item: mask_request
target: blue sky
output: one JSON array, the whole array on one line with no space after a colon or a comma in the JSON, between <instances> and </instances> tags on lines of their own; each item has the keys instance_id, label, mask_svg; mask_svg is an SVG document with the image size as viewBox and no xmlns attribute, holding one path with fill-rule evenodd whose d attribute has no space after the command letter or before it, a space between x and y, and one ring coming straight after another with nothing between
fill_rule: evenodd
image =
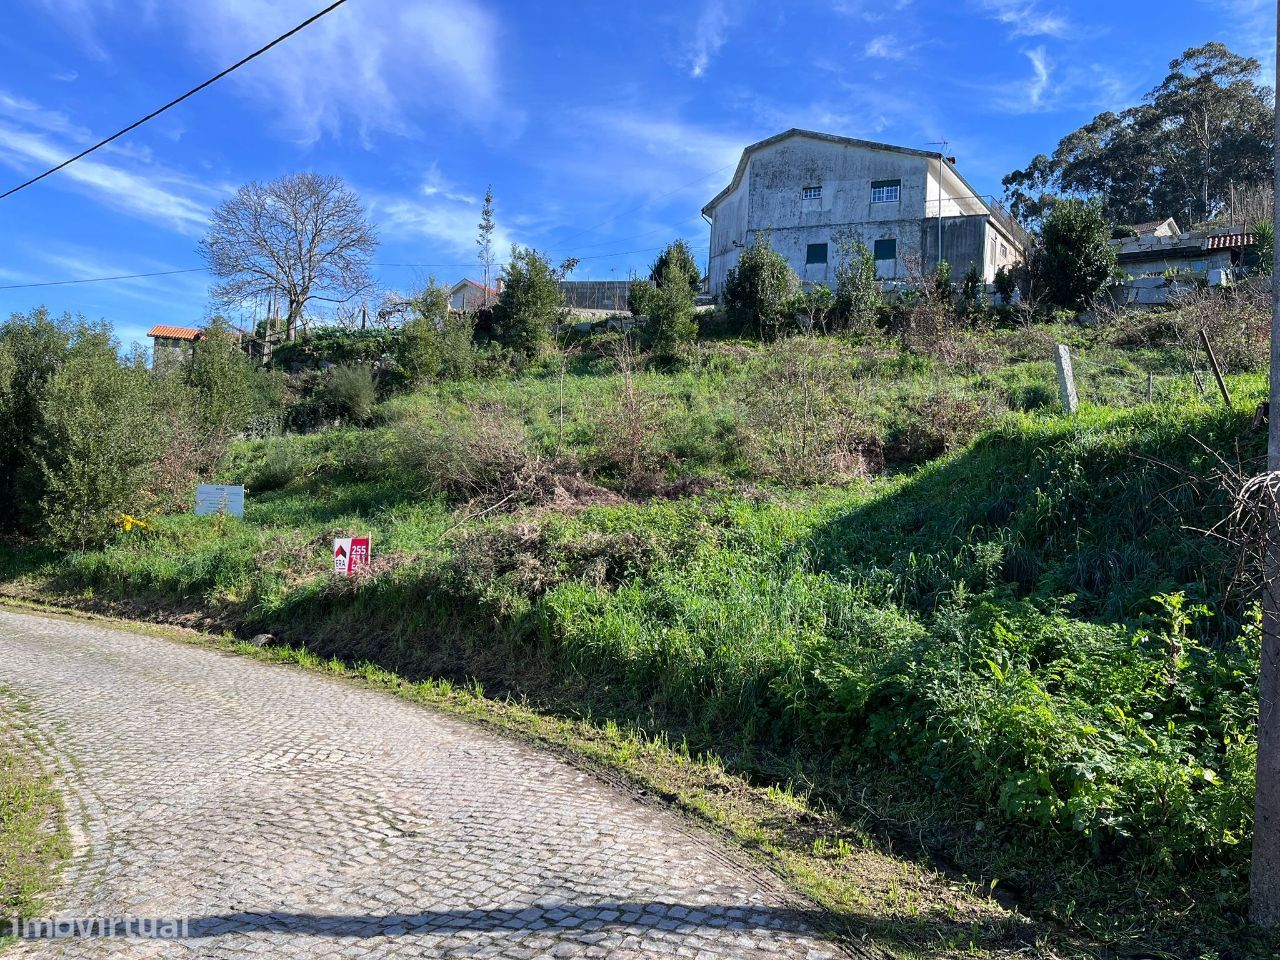
<instances>
[{"instance_id":1,"label":"blue sky","mask_svg":"<svg viewBox=\"0 0 1280 960\"><path fill-rule=\"evenodd\" d=\"M698 210L726 183L744 145L793 126L929 149L942 140L979 191L999 194L1001 177L1102 110L1124 108L1163 78L1170 58L1211 38L1262 59L1273 72L1274 4L1265 0L887 0L522 3L493 0L350 0L345 6L235 74L92 157L0 203L0 286L195 268L209 209L243 182L305 170L342 175L364 198L382 239L376 276L386 289L408 291L432 275L446 282L477 274L475 239L481 196L492 182L502 251L513 241L582 261L575 278L606 279L646 268L662 243L681 235L704 257L707 233ZM0 33L0 192L155 108L322 8L325 0L5 0L5 28ZM41 305L110 321L127 344L154 323L198 324L207 313L208 276L196 271L165 277L0 291L0 315Z\"/></svg>"}]
</instances>

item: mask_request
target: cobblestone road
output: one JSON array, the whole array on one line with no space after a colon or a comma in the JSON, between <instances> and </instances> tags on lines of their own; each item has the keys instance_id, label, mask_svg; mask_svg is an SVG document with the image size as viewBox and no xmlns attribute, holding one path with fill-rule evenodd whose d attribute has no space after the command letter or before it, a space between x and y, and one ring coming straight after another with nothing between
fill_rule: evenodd
<instances>
[{"instance_id":1,"label":"cobblestone road","mask_svg":"<svg viewBox=\"0 0 1280 960\"><path fill-rule=\"evenodd\" d=\"M807 932L805 908L673 815L646 806L560 761L447 716L338 681L178 643L103 628L0 611L0 686L24 705L18 721L50 748L49 761L60 767L76 851L56 900L68 916L189 917L188 939L148 940L95 936L21 942L13 954L24 957L502 957L827 958L834 950Z\"/></svg>"}]
</instances>

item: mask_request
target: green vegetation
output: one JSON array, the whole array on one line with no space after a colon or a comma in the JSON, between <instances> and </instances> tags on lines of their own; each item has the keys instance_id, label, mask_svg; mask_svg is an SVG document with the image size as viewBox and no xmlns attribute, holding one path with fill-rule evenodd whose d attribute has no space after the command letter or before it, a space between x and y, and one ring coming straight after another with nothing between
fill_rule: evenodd
<instances>
[{"instance_id":1,"label":"green vegetation","mask_svg":"<svg viewBox=\"0 0 1280 960\"><path fill-rule=\"evenodd\" d=\"M1217 41L1187 50L1169 64L1170 73L1135 106L1118 112L1106 111L1062 139L1052 155L1037 155L1026 168L1005 176L1006 197L1015 216L1036 223L1064 196L1098 196L1108 219L1116 224L1138 224L1176 216L1184 229L1193 225L1185 220L1227 222L1226 213L1251 220L1271 217L1270 186L1273 158L1274 93L1258 60L1238 55Z\"/></svg>"},{"instance_id":2,"label":"green vegetation","mask_svg":"<svg viewBox=\"0 0 1280 960\"><path fill-rule=\"evenodd\" d=\"M34 759L37 754L10 717L0 714L0 914L5 920L36 915L42 907L42 898L52 888L58 866L70 853L60 798L49 775L40 769ZM7 938L0 932L0 947Z\"/></svg>"},{"instance_id":3,"label":"green vegetation","mask_svg":"<svg viewBox=\"0 0 1280 960\"><path fill-rule=\"evenodd\" d=\"M742 251L735 266L731 268L725 282L723 301L728 321L734 330L766 340L775 338L784 332L792 318L788 306L799 285L798 279L786 258L772 249L767 232L758 232L751 245Z\"/></svg>"},{"instance_id":4,"label":"green vegetation","mask_svg":"<svg viewBox=\"0 0 1280 960\"><path fill-rule=\"evenodd\" d=\"M1049 299L1057 305L1073 309L1089 308L1111 279L1116 265L1116 252L1110 241L1110 227L1100 203L1070 199L1057 202L1045 219L1042 232L1043 254L1040 261L1040 269Z\"/></svg>"},{"instance_id":5,"label":"green vegetation","mask_svg":"<svg viewBox=\"0 0 1280 960\"><path fill-rule=\"evenodd\" d=\"M1025 906L1113 946L1213 950L1240 943L1252 809L1257 620L1247 585L1234 581L1231 548L1202 533L1225 515L1229 494L1213 481L1218 455L1252 464L1264 441L1249 425L1263 379L1244 372L1231 380L1238 407L1226 411L1195 388L1171 313L1098 327L987 329L981 319L901 333L689 345L677 370L658 366L613 334L535 358L520 374L438 382L376 404L366 426L234 443L216 473L251 490L245 520L155 514L144 527L117 528L100 547L63 553L16 540L0 556L0 575L10 592L182 618L305 645L314 655L375 664L409 679L472 679L550 714L609 723L678 744L762 785L789 785L865 841L943 858L974 881L1015 891ZM327 571L332 536L372 534L375 562L361 577L338 581ZM1059 414L1051 355L1056 341L1073 345L1085 408L1071 420Z\"/></svg>"}]
</instances>

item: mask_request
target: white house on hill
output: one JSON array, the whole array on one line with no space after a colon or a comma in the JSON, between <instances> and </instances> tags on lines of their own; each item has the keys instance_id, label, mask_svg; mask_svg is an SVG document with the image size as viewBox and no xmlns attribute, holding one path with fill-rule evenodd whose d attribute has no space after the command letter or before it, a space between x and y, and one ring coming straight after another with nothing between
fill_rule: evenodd
<instances>
[{"instance_id":1,"label":"white house on hill","mask_svg":"<svg viewBox=\"0 0 1280 960\"><path fill-rule=\"evenodd\" d=\"M997 205L981 197L958 172L953 159L940 154L793 128L745 148L731 182L701 211L712 227L708 268L711 293L719 295L740 253L760 233L768 233L771 247L787 258L803 282L834 286L838 239L845 236L862 243L875 255L877 275L886 281L906 277L913 266L928 273L943 258L951 264L956 280L975 263L990 283L999 267L1020 261L1027 244L1026 233Z\"/></svg>"},{"instance_id":2,"label":"white house on hill","mask_svg":"<svg viewBox=\"0 0 1280 960\"><path fill-rule=\"evenodd\" d=\"M458 311L471 312L496 303L500 294L500 290L493 288L486 289L483 285L472 280L464 278L456 283L449 291L449 300L450 308Z\"/></svg>"}]
</instances>

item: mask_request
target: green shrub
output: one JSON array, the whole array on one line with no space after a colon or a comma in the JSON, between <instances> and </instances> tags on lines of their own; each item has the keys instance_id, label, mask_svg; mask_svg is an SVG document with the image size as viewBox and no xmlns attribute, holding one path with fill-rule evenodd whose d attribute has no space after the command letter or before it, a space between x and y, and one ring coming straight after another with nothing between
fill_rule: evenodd
<instances>
[{"instance_id":1,"label":"green shrub","mask_svg":"<svg viewBox=\"0 0 1280 960\"><path fill-rule=\"evenodd\" d=\"M724 285L723 301L730 323L739 331L750 331L762 339L773 339L781 333L788 319L787 308L798 285L798 279L787 260L771 248L767 232L757 232L753 243L740 254L738 262L729 272Z\"/></svg>"},{"instance_id":2,"label":"green shrub","mask_svg":"<svg viewBox=\"0 0 1280 960\"><path fill-rule=\"evenodd\" d=\"M475 322L473 317L449 310L447 289L433 283L413 300L412 313L403 325L398 346L398 358L408 377L410 384L417 385L437 380L453 380L466 379L475 373L478 360L474 342Z\"/></svg>"},{"instance_id":3,"label":"green shrub","mask_svg":"<svg viewBox=\"0 0 1280 960\"><path fill-rule=\"evenodd\" d=\"M228 437L244 430L255 417L274 417L282 412L283 398L281 378L254 365L241 350L238 338L225 322L216 319L205 328L201 337L194 345L190 364L185 371L185 378L195 395L196 412L205 431L212 436Z\"/></svg>"},{"instance_id":4,"label":"green shrub","mask_svg":"<svg viewBox=\"0 0 1280 960\"><path fill-rule=\"evenodd\" d=\"M367 366L340 366L330 370L324 389L324 397L329 409L348 422L359 424L369 422L377 398L372 370Z\"/></svg>"},{"instance_id":5,"label":"green shrub","mask_svg":"<svg viewBox=\"0 0 1280 960\"><path fill-rule=\"evenodd\" d=\"M60 545L81 549L102 544L109 536L119 514L142 514L151 506L146 493L166 445L165 432L172 427L150 373L140 365L119 362L112 343L96 339L74 345L65 360L50 380L39 410L40 428L34 443L34 457L41 471L40 508L50 539Z\"/></svg>"},{"instance_id":6,"label":"green shrub","mask_svg":"<svg viewBox=\"0 0 1280 960\"><path fill-rule=\"evenodd\" d=\"M1042 227L1043 256L1040 260L1046 294L1052 303L1071 310L1087 309L1110 281L1116 265L1116 252L1110 241L1107 219L1099 202L1065 198L1054 204Z\"/></svg>"},{"instance_id":7,"label":"green shrub","mask_svg":"<svg viewBox=\"0 0 1280 960\"><path fill-rule=\"evenodd\" d=\"M565 270L555 270L546 258L533 249L513 246L511 257L503 271L504 284L501 296L493 312L494 331L497 339L502 345L526 356L535 356L548 343L554 327L567 321L568 314L559 284Z\"/></svg>"},{"instance_id":8,"label":"green shrub","mask_svg":"<svg viewBox=\"0 0 1280 960\"><path fill-rule=\"evenodd\" d=\"M847 329L864 332L874 326L883 303L872 254L864 244L846 236L840 238L837 244L838 256L833 311L839 323Z\"/></svg>"},{"instance_id":9,"label":"green shrub","mask_svg":"<svg viewBox=\"0 0 1280 960\"><path fill-rule=\"evenodd\" d=\"M661 357L670 358L678 356L696 340L698 330L694 312L694 297L683 272L678 269L674 269L663 283L647 295L647 320L642 331L645 345Z\"/></svg>"},{"instance_id":10,"label":"green shrub","mask_svg":"<svg viewBox=\"0 0 1280 960\"><path fill-rule=\"evenodd\" d=\"M689 290L696 290L701 287L702 273L688 243L681 238L668 245L658 256L650 270L649 281L658 288L663 288L670 278L678 277Z\"/></svg>"}]
</instances>

